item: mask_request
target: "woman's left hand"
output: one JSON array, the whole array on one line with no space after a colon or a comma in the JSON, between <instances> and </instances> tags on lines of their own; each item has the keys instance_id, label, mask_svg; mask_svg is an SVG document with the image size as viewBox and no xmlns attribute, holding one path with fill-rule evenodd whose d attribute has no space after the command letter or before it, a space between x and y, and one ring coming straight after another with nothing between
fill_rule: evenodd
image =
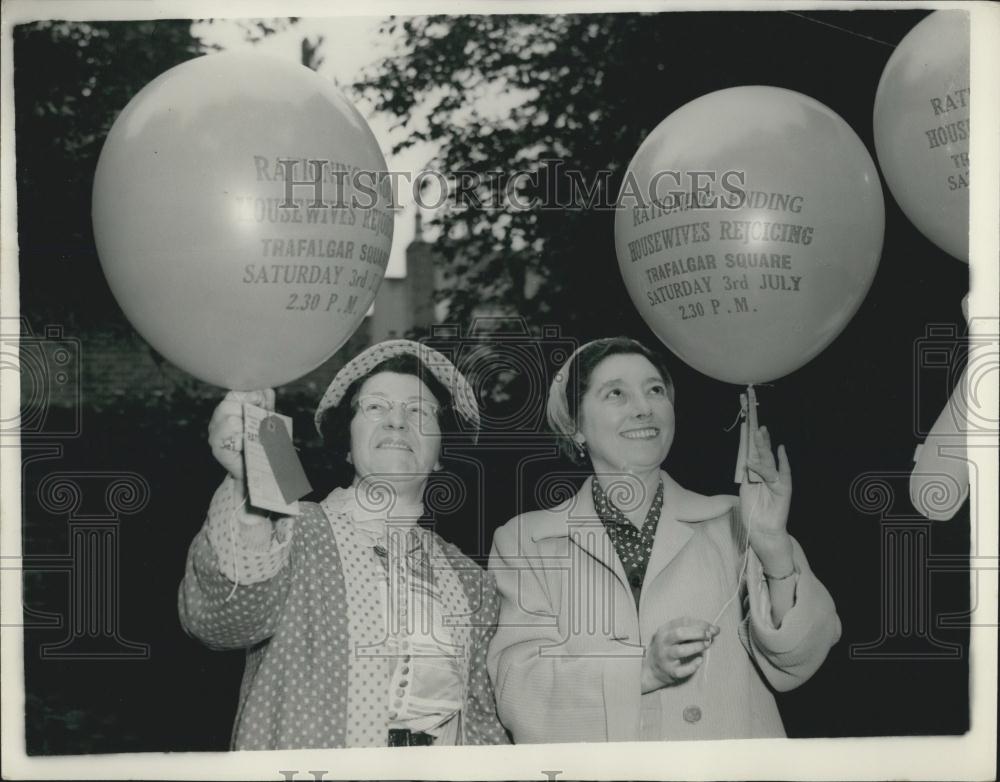
<instances>
[{"instance_id":1,"label":"woman's left hand","mask_svg":"<svg viewBox=\"0 0 1000 782\"><path fill-rule=\"evenodd\" d=\"M750 419L750 445L746 467L762 481L754 484L745 479L740 488L741 515L748 525L750 545L761 560L766 572L784 572L791 567L791 541L786 531L792 491L791 471L784 445L777 448L778 457L776 463L769 434L766 427L756 428L755 416Z\"/></svg>"}]
</instances>

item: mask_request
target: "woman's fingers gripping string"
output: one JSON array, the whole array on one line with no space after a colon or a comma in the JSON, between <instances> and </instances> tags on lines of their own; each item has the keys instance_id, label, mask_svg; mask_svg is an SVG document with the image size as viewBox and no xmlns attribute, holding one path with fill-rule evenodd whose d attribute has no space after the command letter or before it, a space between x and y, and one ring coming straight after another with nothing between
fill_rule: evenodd
<instances>
[{"instance_id":1,"label":"woman's fingers gripping string","mask_svg":"<svg viewBox=\"0 0 1000 782\"><path fill-rule=\"evenodd\" d=\"M676 644L668 648L667 654L672 658L683 661L700 654L706 650L711 645L711 641L705 640L700 640L691 642Z\"/></svg>"},{"instance_id":2,"label":"woman's fingers gripping string","mask_svg":"<svg viewBox=\"0 0 1000 782\"><path fill-rule=\"evenodd\" d=\"M244 403L254 405L273 412L275 403L275 393L273 389L264 389L248 391L229 391L225 399L236 402L242 405Z\"/></svg>"}]
</instances>

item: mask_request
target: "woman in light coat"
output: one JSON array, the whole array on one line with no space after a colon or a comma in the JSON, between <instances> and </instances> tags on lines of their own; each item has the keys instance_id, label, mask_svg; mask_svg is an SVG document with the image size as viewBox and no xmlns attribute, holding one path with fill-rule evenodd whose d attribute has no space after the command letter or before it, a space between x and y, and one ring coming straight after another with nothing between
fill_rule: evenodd
<instances>
[{"instance_id":1,"label":"woman in light coat","mask_svg":"<svg viewBox=\"0 0 1000 782\"><path fill-rule=\"evenodd\" d=\"M550 388L548 420L575 458L589 461L594 471L574 497L555 507L518 516L496 531L490 563L501 597L500 621L487 658L501 720L517 743L779 737L786 735L771 690L787 691L803 683L816 671L841 633L832 597L812 572L800 546L786 531L791 491L791 470L782 447L776 464L766 429L753 431L749 467L762 481L742 484L739 497L701 495L683 488L660 468L674 437L674 390L661 358L633 340L615 337L589 343L573 354Z\"/></svg>"}]
</instances>

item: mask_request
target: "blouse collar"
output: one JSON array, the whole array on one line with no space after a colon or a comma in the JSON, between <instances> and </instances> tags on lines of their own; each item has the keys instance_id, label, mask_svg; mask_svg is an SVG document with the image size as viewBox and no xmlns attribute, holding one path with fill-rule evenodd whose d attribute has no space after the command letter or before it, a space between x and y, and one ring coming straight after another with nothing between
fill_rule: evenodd
<instances>
[{"instance_id":1,"label":"blouse collar","mask_svg":"<svg viewBox=\"0 0 1000 782\"><path fill-rule=\"evenodd\" d=\"M383 502L381 497L374 498L372 502L367 502L362 492L353 487L334 489L321 504L336 513L349 515L356 523L377 522L384 524L388 521L398 524L415 524L424 515L424 507L422 503L404 504L397 499L391 502Z\"/></svg>"},{"instance_id":2,"label":"blouse collar","mask_svg":"<svg viewBox=\"0 0 1000 782\"><path fill-rule=\"evenodd\" d=\"M625 514L615 503L605 490L596 474L592 481L592 497L597 515L605 526L614 525L621 525L629 527L634 527L641 532L652 536L658 523L663 503L664 488L662 478L657 481L657 488L642 525L635 527Z\"/></svg>"},{"instance_id":3,"label":"blouse collar","mask_svg":"<svg viewBox=\"0 0 1000 782\"><path fill-rule=\"evenodd\" d=\"M387 538L387 527L390 522L393 529L406 530L409 536L417 539L410 545L419 546L425 536L421 534L410 534L423 532L417 523L424 513L423 503L409 504L396 503L391 505L386 502L385 507L377 507L374 502L366 502L362 492L352 487L334 489L321 504L328 514L345 516L356 530L362 533L371 540L372 544L385 546Z\"/></svg>"}]
</instances>

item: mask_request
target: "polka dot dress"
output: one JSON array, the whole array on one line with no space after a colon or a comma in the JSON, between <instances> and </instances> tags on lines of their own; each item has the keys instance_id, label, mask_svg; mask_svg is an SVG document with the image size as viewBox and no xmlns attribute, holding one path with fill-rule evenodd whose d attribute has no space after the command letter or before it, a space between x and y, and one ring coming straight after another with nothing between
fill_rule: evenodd
<instances>
[{"instance_id":1,"label":"polka dot dress","mask_svg":"<svg viewBox=\"0 0 1000 782\"><path fill-rule=\"evenodd\" d=\"M351 718L347 727L347 746L378 746L386 744L388 713L385 694L389 686L390 666L385 651L386 626L382 614L383 599L377 591L384 586L384 578L372 578L373 574L383 573L372 546L356 534L350 522L340 515L330 517L330 525L336 540L347 588L344 606L350 606L348 613L349 656L348 687L347 699Z\"/></svg>"},{"instance_id":2,"label":"polka dot dress","mask_svg":"<svg viewBox=\"0 0 1000 782\"><path fill-rule=\"evenodd\" d=\"M213 513L190 547L185 575L179 591L179 612L183 627L213 649L247 648L247 659L232 743L233 749L283 749L387 745L387 693L390 671L388 658L359 653L383 637L386 628L373 573L382 572L369 545L363 548L333 533L330 519L321 506L302 502L302 514L291 523L275 523L274 535L264 548L256 537L230 524L234 504L222 489L213 502ZM466 745L510 742L497 717L492 686L486 672L486 651L496 627L499 603L492 577L432 532L432 561L446 619L455 624L454 638L466 648L460 727L455 741ZM245 551L243 537L254 538ZM237 561L240 568L238 584L234 579Z\"/></svg>"},{"instance_id":3,"label":"polka dot dress","mask_svg":"<svg viewBox=\"0 0 1000 782\"><path fill-rule=\"evenodd\" d=\"M604 525L616 551L625 573L637 606L639 602L641 590L651 553L663 503L664 483L660 482L641 529L636 527L613 502L607 495L596 478L592 482L592 494L596 512Z\"/></svg>"}]
</instances>

